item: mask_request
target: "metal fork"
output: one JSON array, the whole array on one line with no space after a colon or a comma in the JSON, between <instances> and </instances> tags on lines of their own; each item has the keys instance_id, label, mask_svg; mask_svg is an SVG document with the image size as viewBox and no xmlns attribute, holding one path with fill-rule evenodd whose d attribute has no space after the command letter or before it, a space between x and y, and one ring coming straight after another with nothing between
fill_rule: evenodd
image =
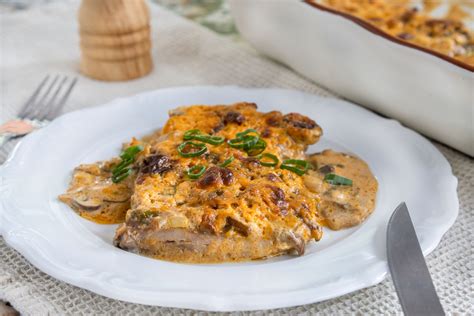
<instances>
[{"instance_id":1,"label":"metal fork","mask_svg":"<svg viewBox=\"0 0 474 316\"><path fill-rule=\"evenodd\" d=\"M17 119L8 122L0 126L0 146L2 146L8 139L25 135L37 128L44 126L58 115L64 106L77 81L77 77L71 78L59 75L53 76L47 75L42 81L17 114Z\"/></svg>"}]
</instances>

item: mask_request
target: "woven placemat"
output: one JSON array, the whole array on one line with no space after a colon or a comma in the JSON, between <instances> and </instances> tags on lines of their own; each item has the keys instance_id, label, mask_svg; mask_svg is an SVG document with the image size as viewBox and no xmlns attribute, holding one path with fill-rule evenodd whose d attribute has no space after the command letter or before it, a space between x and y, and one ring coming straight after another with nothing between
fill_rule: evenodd
<instances>
[{"instance_id":1,"label":"woven placemat","mask_svg":"<svg viewBox=\"0 0 474 316\"><path fill-rule=\"evenodd\" d=\"M117 97L167 86L207 84L230 84L255 87L273 87L290 88L329 97L337 97L330 92L305 79L283 66L258 55L250 49L243 47L156 6L152 6L153 50L155 69L149 77L125 83L104 83L82 78L68 103L66 111L97 105ZM12 117L26 97L44 74L56 71L76 75L79 58L75 20L76 0L53 3L24 11L2 16L0 72L2 76L0 120ZM190 310L156 307L128 303L110 299L56 280L38 270L0 238L0 298L8 301L24 315L57 314L104 314L117 315L138 314L142 315L171 314L205 314ZM473 301L473 263L474 189L474 160L442 145L435 144L450 162L459 182L460 214L455 224L444 237L436 250L428 256L427 262L443 305L447 312L461 314L474 314ZM305 314L395 314L401 312L392 282L388 279L378 285L328 301L298 307L255 312L250 313L256 315ZM36 41L48 31L55 40L40 42ZM0 161L4 158L11 145L0 152Z\"/></svg>"}]
</instances>

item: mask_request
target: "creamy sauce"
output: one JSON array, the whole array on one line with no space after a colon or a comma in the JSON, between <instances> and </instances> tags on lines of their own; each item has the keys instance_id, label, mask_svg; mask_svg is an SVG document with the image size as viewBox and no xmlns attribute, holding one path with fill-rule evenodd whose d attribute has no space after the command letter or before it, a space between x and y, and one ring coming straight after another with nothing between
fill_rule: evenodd
<instances>
[{"instance_id":1,"label":"creamy sauce","mask_svg":"<svg viewBox=\"0 0 474 316\"><path fill-rule=\"evenodd\" d=\"M376 194L378 187L377 181L370 170L367 164L359 158L344 153L340 153L330 150L325 150L323 152L311 155L310 159L317 169L305 176L305 182L306 186L320 197L319 207L322 217L326 220L325 224L330 228L336 230L354 226L359 224L372 213L375 207ZM353 184L350 186L328 184L324 179L327 173L333 173L352 180Z\"/></svg>"},{"instance_id":2,"label":"creamy sauce","mask_svg":"<svg viewBox=\"0 0 474 316\"><path fill-rule=\"evenodd\" d=\"M60 200L68 205L82 217L100 224L114 224L124 222L126 213L130 207L130 198L132 194L131 186L133 182L133 177L123 182L116 184L111 181L111 167L117 163L117 158L107 162L102 162L94 164L81 165L75 169L68 189L66 193L59 196Z\"/></svg>"}]
</instances>

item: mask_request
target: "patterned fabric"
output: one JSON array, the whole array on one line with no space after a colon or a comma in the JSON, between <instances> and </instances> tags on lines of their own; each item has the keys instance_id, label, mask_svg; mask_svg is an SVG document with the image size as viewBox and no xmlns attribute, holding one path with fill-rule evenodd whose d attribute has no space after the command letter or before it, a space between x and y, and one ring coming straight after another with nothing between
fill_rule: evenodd
<instances>
[{"instance_id":1,"label":"patterned fabric","mask_svg":"<svg viewBox=\"0 0 474 316\"><path fill-rule=\"evenodd\" d=\"M222 35L238 38L239 35L233 21L227 0L186 0L182 1L170 0L152 0L155 2L171 10L176 13L204 26Z\"/></svg>"},{"instance_id":2,"label":"patterned fabric","mask_svg":"<svg viewBox=\"0 0 474 316\"><path fill-rule=\"evenodd\" d=\"M334 98L334 94L305 79L286 68L207 30L164 9L152 6L155 71L150 76L126 83L104 83L81 78L67 105L68 111L98 104L119 96L125 96L141 91L176 85L229 84L256 87L277 87L294 89ZM31 91L22 86L33 87L46 71L50 72L59 71L74 75L76 64L79 58L77 44L76 27L66 24L74 20L75 13L70 4L55 3L0 17L6 34L23 34L21 41L2 37L4 59L0 59L0 72L2 76L2 107L0 117L9 118L16 112L22 101ZM128 303L107 298L53 279L34 267L0 238L0 299L8 301L24 315L56 314L161 315L177 314L184 315L203 315L207 313L181 309L155 307ZM452 165L454 174L459 178L460 213L457 221L445 236L436 250L428 256L427 261L443 305L448 313L474 314L473 301L473 276L474 178L474 160L442 145L436 144ZM387 279L378 285L328 301L297 307L237 314L265 315L304 314L400 314L401 310L391 281ZM62 40L42 43L48 47L36 47L37 52L28 51L29 43L52 28ZM22 57L25 50L32 59ZM7 66L5 60L11 62Z\"/></svg>"}]
</instances>

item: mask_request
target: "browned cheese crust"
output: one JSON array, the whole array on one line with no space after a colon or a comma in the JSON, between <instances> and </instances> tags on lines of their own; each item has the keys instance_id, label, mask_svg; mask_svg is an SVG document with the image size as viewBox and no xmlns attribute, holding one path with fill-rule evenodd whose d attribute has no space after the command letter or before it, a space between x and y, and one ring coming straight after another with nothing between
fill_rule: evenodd
<instances>
[{"instance_id":1,"label":"browned cheese crust","mask_svg":"<svg viewBox=\"0 0 474 316\"><path fill-rule=\"evenodd\" d=\"M275 155L281 160L288 158L305 159L305 150L308 145L316 142L322 133L320 127L311 119L295 113L282 116L281 112L258 113L254 103L239 103L231 106L192 106L172 111L159 139L149 143L137 163L139 169L126 222L118 229L114 244L124 249L163 259L184 262L216 262L258 259L288 253L302 254L307 243L311 240L318 240L322 234L317 207L317 196L306 188L302 177L290 171L262 166L257 159L248 156L243 152L224 144L218 146L208 145L208 152L200 157L182 158L176 149L183 141L184 131L198 129L204 133L225 137L227 140L235 138L236 134L250 128L256 129L267 144L266 151ZM187 169L199 164L207 166L207 170L199 180L189 179L186 175ZM228 157L235 157L234 161L227 167L219 167Z\"/></svg>"}]
</instances>

